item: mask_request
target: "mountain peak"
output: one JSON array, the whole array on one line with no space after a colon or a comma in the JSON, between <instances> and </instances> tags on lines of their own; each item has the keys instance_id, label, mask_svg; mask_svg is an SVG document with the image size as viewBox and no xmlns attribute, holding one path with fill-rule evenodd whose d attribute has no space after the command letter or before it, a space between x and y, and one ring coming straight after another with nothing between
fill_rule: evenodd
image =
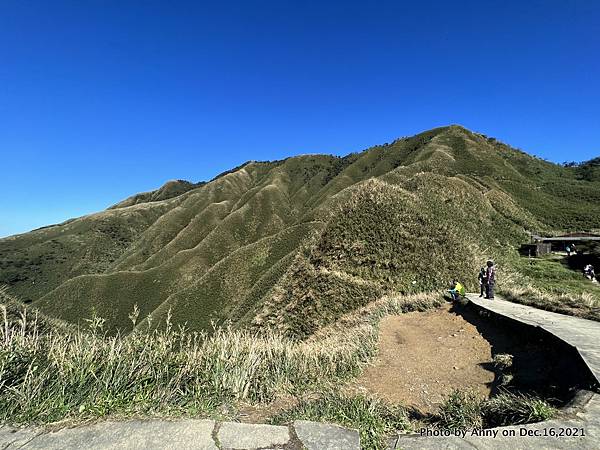
<instances>
[{"instance_id":1,"label":"mountain peak","mask_svg":"<svg viewBox=\"0 0 600 450\"><path fill-rule=\"evenodd\" d=\"M48 228L0 240L0 284L8 284L15 294L51 316L75 323L97 314L106 318L110 331L132 329L128 316L136 304L142 317L162 318L172 309L173 321L201 331L226 320L238 326L269 326L303 337L350 311L364 306L394 288L398 293L439 288L439 279L471 279L472 263L482 256L509 251L527 238L526 230L588 231L600 224L600 183L579 178L576 169L547 163L509 148L455 123L340 158L326 155L312 155L262 163L246 163L203 184L174 179L155 190L135 195L107 210Z\"/></svg>"}]
</instances>

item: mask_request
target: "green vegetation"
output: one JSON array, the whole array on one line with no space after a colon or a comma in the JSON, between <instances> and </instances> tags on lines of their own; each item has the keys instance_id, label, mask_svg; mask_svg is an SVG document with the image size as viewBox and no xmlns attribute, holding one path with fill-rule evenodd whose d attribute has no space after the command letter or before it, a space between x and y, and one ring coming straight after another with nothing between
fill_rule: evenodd
<instances>
[{"instance_id":1,"label":"green vegetation","mask_svg":"<svg viewBox=\"0 0 600 450\"><path fill-rule=\"evenodd\" d=\"M489 399L482 399L473 392L455 390L440 407L439 414L434 421L438 426L449 429L468 429L522 424L538 422L551 419L557 411L545 401L533 396L512 393L505 391Z\"/></svg>"},{"instance_id":2,"label":"green vegetation","mask_svg":"<svg viewBox=\"0 0 600 450\"><path fill-rule=\"evenodd\" d=\"M160 188L154 191L137 194L109 208L110 209L121 208L143 203L160 201L176 197L188 191L203 185L205 183L201 182L196 184L183 180L173 180L166 183Z\"/></svg>"},{"instance_id":3,"label":"green vegetation","mask_svg":"<svg viewBox=\"0 0 600 450\"><path fill-rule=\"evenodd\" d=\"M552 254L539 258L514 257L510 259L511 267L517 272L510 275L509 282L504 284L499 291L508 300L533 306L538 308L581 317L593 320L600 320L600 286L591 282L584 277L581 272L570 268L566 256Z\"/></svg>"},{"instance_id":4,"label":"green vegetation","mask_svg":"<svg viewBox=\"0 0 600 450\"><path fill-rule=\"evenodd\" d=\"M387 448L386 437L396 431L409 431L411 427L407 412L403 408L389 405L377 399L361 395L346 395L336 391L323 393L320 398L313 400L304 400L291 409L277 415L270 421L274 424L286 424L298 420L320 421L334 423L359 430L362 449L380 449Z\"/></svg>"},{"instance_id":5,"label":"green vegetation","mask_svg":"<svg viewBox=\"0 0 600 450\"><path fill-rule=\"evenodd\" d=\"M538 422L551 419L556 413L556 409L543 400L533 396L513 393L505 391L489 399L483 399L475 392L454 390L439 408L438 414L423 418L418 418L412 415L412 411L398 406L390 405L370 396L343 393L338 390L321 392L318 398L300 400L298 404L289 409L274 416L270 421L275 424L286 424L298 420L307 420L334 423L359 430L362 448L369 449L380 449L387 448L386 438L392 433L398 431L408 432L422 426L467 430Z\"/></svg>"},{"instance_id":6,"label":"green vegetation","mask_svg":"<svg viewBox=\"0 0 600 450\"><path fill-rule=\"evenodd\" d=\"M401 185L380 181L368 181L355 188L344 203L332 213L322 232L298 253L291 267L274 289L254 320L254 325L278 329L284 333L304 338L348 312L363 307L382 295L397 292L404 294L436 291L444 288L451 278L463 279L468 288L474 289L473 274L477 272L477 263L485 260L485 248L496 248L496 254L502 254L502 247L511 245L522 237L519 229L487 203L484 196L475 188L458 179L449 179L430 174L421 174L403 181ZM489 226L490 232L475 242L470 239L481 229ZM493 222L501 226L493 228Z\"/></svg>"},{"instance_id":7,"label":"green vegetation","mask_svg":"<svg viewBox=\"0 0 600 450\"><path fill-rule=\"evenodd\" d=\"M565 165L565 167L573 168L573 169L579 179L590 181L600 181L600 157L596 157L588 161L581 163L572 162L563 164Z\"/></svg>"},{"instance_id":8,"label":"green vegetation","mask_svg":"<svg viewBox=\"0 0 600 450\"><path fill-rule=\"evenodd\" d=\"M67 420L74 422L108 416L184 416L233 417L240 401L263 405L282 395L298 399L295 406L272 417L271 423L285 423L298 419L326 421L359 429L364 448L384 448L386 437L395 430L409 430L422 420L412 416L412 412L367 396L344 393L344 382L353 379L375 354L379 321L387 315L424 310L441 305L441 297L419 294L383 297L342 317L300 343L270 331L256 334L246 330L218 329L211 334L191 332L181 327L173 327L169 321L162 327L141 326L127 336L105 334L103 319L96 317L88 321L85 330L48 318L12 299L4 289L0 291L0 421L18 424L49 423ZM532 397L505 393L486 401L466 392L456 392L441 406L439 415L425 419L428 425L447 427L464 427L495 426L544 420L552 416L555 411L545 401ZM510 367L511 355L497 355L497 364ZM134 309L128 318L137 324L139 310Z\"/></svg>"},{"instance_id":9,"label":"green vegetation","mask_svg":"<svg viewBox=\"0 0 600 450\"><path fill-rule=\"evenodd\" d=\"M564 167L537 159L495 140L457 126L439 128L343 157L308 155L272 162L249 162L202 184L173 180L157 190L132 196L108 210L0 240L0 283L9 287L0 291L0 421L21 424L91 419L111 415L233 416L241 401L262 406L283 395L294 399L296 405L272 418L274 424L300 419L324 420L359 429L365 448L383 448L388 432L411 429L410 412L369 397L344 393L343 384L357 375L375 354L379 319L387 315L424 310L441 305L441 293L450 279L458 278L469 290L475 290L478 269L490 256L498 262L498 291L510 300L600 321L600 288L589 283L574 269L580 262L555 256L532 260L516 256L516 248L528 239L528 232L594 231L600 229L600 181L597 161ZM423 419L430 425L448 428L470 428L534 422L550 418L556 411L541 398L506 392L484 401L472 393L456 391L447 399L436 416ZM501 372L511 367L512 355L500 354L493 361ZM598 258L599 250L591 245L586 254Z\"/></svg>"},{"instance_id":10,"label":"green vegetation","mask_svg":"<svg viewBox=\"0 0 600 450\"><path fill-rule=\"evenodd\" d=\"M455 390L439 408L439 415L438 424L441 428L452 429L466 429L483 428L483 423L482 400L475 392Z\"/></svg>"},{"instance_id":11,"label":"green vegetation","mask_svg":"<svg viewBox=\"0 0 600 450\"><path fill-rule=\"evenodd\" d=\"M330 339L319 343L297 344L273 334L258 337L245 331L218 330L210 336L172 328L168 323L165 329L133 333L126 338L101 334L102 320L98 319L90 321L91 332L77 330L70 333L55 332L40 333L35 319L29 319L24 315L16 321L10 321L3 306L0 317L4 325L0 330L0 420L15 423L45 423L67 419L82 419L110 415L153 414L168 415L178 414L207 415L215 414L219 407L240 400L265 403L281 392L294 394L344 380L356 374L372 350L370 337L354 334L352 340Z\"/></svg>"},{"instance_id":12,"label":"green vegetation","mask_svg":"<svg viewBox=\"0 0 600 450\"><path fill-rule=\"evenodd\" d=\"M426 309L440 304L440 298L421 295L382 298L362 310L346 316L335 326L321 330L319 335L303 342L294 341L273 332L257 334L246 330L218 329L210 334L192 332L181 327L174 327L169 320L161 327L142 326L126 336L105 334L103 319L96 317L89 320L85 329L65 325L15 303L4 291L0 291L0 421L12 423L48 423L68 419L74 421L111 415L178 415L213 416L235 411L238 401L265 404L282 395L300 396L308 392L327 392L356 376L376 352L378 321L387 314ZM128 318L136 325L140 311L135 308Z\"/></svg>"},{"instance_id":13,"label":"green vegetation","mask_svg":"<svg viewBox=\"0 0 600 450\"><path fill-rule=\"evenodd\" d=\"M213 323L220 327L271 329L296 338L305 339L344 316L387 294L439 291L452 278L459 278L469 290L476 288L473 275L480 263L491 256L502 263L502 275L527 269L514 257L516 247L527 239L527 230L540 232L600 229L600 180L582 173L596 165L594 161L575 167L564 167L537 159L497 141L456 125L432 130L340 158L326 155L306 155L273 162L248 162L205 183L170 182L153 192L138 194L105 211L0 240L0 284L8 284L12 293L49 316L82 326L96 314L106 319L105 328L111 334L132 332L133 327L127 316L135 304L140 308L139 325L163 323L169 310L174 323L198 331L211 331ZM566 284L569 295L588 296L576 283Z\"/></svg>"},{"instance_id":14,"label":"green vegetation","mask_svg":"<svg viewBox=\"0 0 600 450\"><path fill-rule=\"evenodd\" d=\"M531 423L543 421L553 418L556 414L557 410L544 400L533 396L522 394L516 394L505 392L484 401L483 406L484 424L489 427L493 427Z\"/></svg>"}]
</instances>

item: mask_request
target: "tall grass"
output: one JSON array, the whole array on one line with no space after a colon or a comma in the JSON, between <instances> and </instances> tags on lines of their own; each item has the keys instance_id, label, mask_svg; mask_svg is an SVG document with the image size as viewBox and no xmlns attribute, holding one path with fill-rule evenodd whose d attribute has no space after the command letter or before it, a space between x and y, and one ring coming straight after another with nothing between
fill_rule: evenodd
<instances>
[{"instance_id":1,"label":"tall grass","mask_svg":"<svg viewBox=\"0 0 600 450\"><path fill-rule=\"evenodd\" d=\"M223 405L231 405L240 400L257 403L268 402L281 393L296 395L306 391L326 389L358 375L362 367L376 352L378 319L387 312L426 308L439 304L437 297L426 298L422 295L402 299L388 298L379 301L368 311L347 320L348 327L338 330L325 330L318 338L303 342L294 341L274 332L264 331L259 334L248 330L216 329L211 334L191 332L181 327L173 327L168 319L165 326L137 328L133 334L112 336L103 331L104 323L100 318L90 319L88 329L74 328L68 331L54 327L39 328L38 318L26 309L10 314L6 305L0 305L0 421L16 423L41 423L118 414L195 414L207 415L216 414ZM134 325L138 316L134 312L130 317Z\"/></svg>"},{"instance_id":2,"label":"tall grass","mask_svg":"<svg viewBox=\"0 0 600 450\"><path fill-rule=\"evenodd\" d=\"M6 306L0 306L2 325L0 332L0 419L14 423L37 422L51 422L70 417L102 416L113 413L211 413L220 405L237 400L266 402L279 393L294 393L346 379L358 373L361 366L374 352L368 330L356 330L349 339L339 338L306 344L293 342L273 333L264 333L258 336L247 331L217 330L211 335L194 333L167 325L165 329L137 332L127 337L108 336L101 331L102 321L95 320L90 324L94 333L81 330L68 334L58 331L41 334L24 312L18 320L9 321Z\"/></svg>"},{"instance_id":3,"label":"tall grass","mask_svg":"<svg viewBox=\"0 0 600 450\"><path fill-rule=\"evenodd\" d=\"M596 297L589 293L585 292L546 292L530 285L522 286L509 285L499 289L499 293L507 300L545 310L584 318L597 321L600 321L600 302Z\"/></svg>"},{"instance_id":4,"label":"tall grass","mask_svg":"<svg viewBox=\"0 0 600 450\"><path fill-rule=\"evenodd\" d=\"M279 395L291 395L299 398L310 392L312 400L301 400L294 408L275 417L273 422L282 423L300 418L329 421L359 429L365 448L381 448L389 431L410 427L406 410L388 405L373 398L343 394L343 383L359 374L362 368L376 354L379 320L387 315L429 309L442 303L441 296L430 294L385 297L342 317L336 323L322 329L305 341L296 341L271 331L256 332L227 328L215 329L211 334L191 332L181 327L173 327L168 317L164 326L135 327L135 331L128 336L106 334L103 319L96 317L89 321L87 328L65 327L60 322L53 322L6 298L5 292L0 291L3 302L0 306L0 422L17 424L48 423L64 420L82 420L111 415L174 416L220 416L233 413L238 402L267 403ZM502 423L523 423L548 417L554 411L542 400L507 396L482 402L458 393L442 407L438 425L450 427ZM135 309L130 318L135 326L138 314Z\"/></svg>"},{"instance_id":5,"label":"tall grass","mask_svg":"<svg viewBox=\"0 0 600 450\"><path fill-rule=\"evenodd\" d=\"M600 301L595 297L587 292L575 293L548 293L528 284L527 286L508 286L500 290L500 294L509 301L551 311L592 320L600 321Z\"/></svg>"}]
</instances>

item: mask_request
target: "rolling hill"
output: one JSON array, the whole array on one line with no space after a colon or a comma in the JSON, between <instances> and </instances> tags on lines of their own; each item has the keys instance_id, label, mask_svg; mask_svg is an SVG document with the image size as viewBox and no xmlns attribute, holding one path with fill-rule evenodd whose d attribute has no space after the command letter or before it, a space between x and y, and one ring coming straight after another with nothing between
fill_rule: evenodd
<instances>
[{"instance_id":1,"label":"rolling hill","mask_svg":"<svg viewBox=\"0 0 600 450\"><path fill-rule=\"evenodd\" d=\"M273 328L292 336L307 337L342 315L363 306L389 292L407 293L438 290L455 276L472 286L473 274L488 256L508 261L518 245L528 240L528 232L581 231L600 229L600 182L587 166L564 167L538 159L498 141L457 126L447 126L341 157L325 155L305 155L272 162L248 162L207 182L170 181L158 190L133 196L101 212L0 240L0 284L8 285L11 293L48 315L74 324L95 314L105 318L110 331L131 331L130 313L137 304L142 319L161 320L170 313L174 322L200 331L228 323L235 327Z\"/></svg>"}]
</instances>

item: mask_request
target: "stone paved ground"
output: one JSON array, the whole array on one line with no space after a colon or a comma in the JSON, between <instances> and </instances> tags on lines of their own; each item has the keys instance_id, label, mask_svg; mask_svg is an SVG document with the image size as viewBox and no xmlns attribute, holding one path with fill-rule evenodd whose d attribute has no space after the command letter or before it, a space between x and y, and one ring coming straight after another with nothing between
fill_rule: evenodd
<instances>
[{"instance_id":1,"label":"stone paved ground","mask_svg":"<svg viewBox=\"0 0 600 450\"><path fill-rule=\"evenodd\" d=\"M276 426L260 424L247 424L231 422L217 423L211 420L197 420L189 419L172 421L160 420L137 420L121 422L108 421L86 426L62 429L54 432L49 432L42 429L16 429L9 427L0 427L0 449L91 449L156 450L160 449L203 450L231 449L338 450L360 450L359 432L332 425L302 421L296 422L289 426Z\"/></svg>"}]
</instances>

